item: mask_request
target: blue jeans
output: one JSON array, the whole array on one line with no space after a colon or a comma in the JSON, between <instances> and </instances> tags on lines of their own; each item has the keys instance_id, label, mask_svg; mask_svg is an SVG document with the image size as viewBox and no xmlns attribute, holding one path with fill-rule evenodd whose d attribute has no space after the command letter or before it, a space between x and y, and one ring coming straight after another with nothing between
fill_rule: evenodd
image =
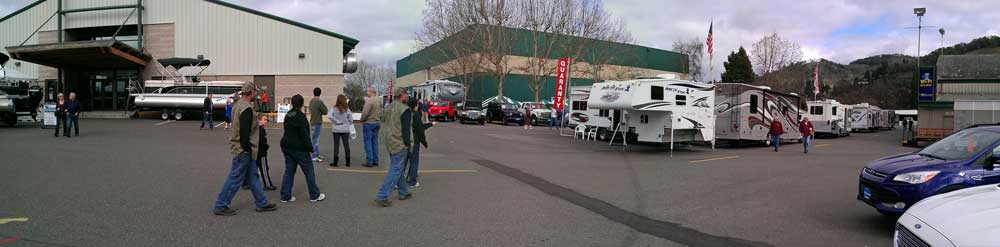
<instances>
[{"instance_id":1,"label":"blue jeans","mask_svg":"<svg viewBox=\"0 0 1000 247\"><path fill-rule=\"evenodd\" d=\"M402 174L408 158L408 150L404 150L394 154L390 153L390 166L382 184L376 195L376 199L381 200L387 200L394 187L395 186L400 196L408 195L408 185L404 180Z\"/></svg>"},{"instance_id":2,"label":"blue jeans","mask_svg":"<svg viewBox=\"0 0 1000 247\"><path fill-rule=\"evenodd\" d=\"M231 171L224 183L221 191L218 196L214 206L215 209L227 208L245 180L249 180L250 189L255 200L255 204L258 208L267 205L267 199L263 192L257 172L257 169L254 169L254 161L249 153L243 153L233 157Z\"/></svg>"},{"instance_id":3,"label":"blue jeans","mask_svg":"<svg viewBox=\"0 0 1000 247\"><path fill-rule=\"evenodd\" d=\"M79 136L79 117L71 114L66 117L65 127L64 132L65 136L70 136L70 131L72 128L75 132L75 135Z\"/></svg>"},{"instance_id":4,"label":"blue jeans","mask_svg":"<svg viewBox=\"0 0 1000 247\"><path fill-rule=\"evenodd\" d=\"M206 121L207 121L209 128L215 129L214 128L212 112L203 112L203 117L201 123L201 127L199 128L205 128L205 125Z\"/></svg>"},{"instance_id":5,"label":"blue jeans","mask_svg":"<svg viewBox=\"0 0 1000 247\"><path fill-rule=\"evenodd\" d=\"M281 191L281 200L288 200L292 197L291 193L294 182L294 178L297 168L301 167L305 178L310 199L315 199L319 197L320 191L316 183L314 165L307 152L282 150L285 160L285 171L283 177Z\"/></svg>"},{"instance_id":6,"label":"blue jeans","mask_svg":"<svg viewBox=\"0 0 1000 247\"><path fill-rule=\"evenodd\" d=\"M812 139L811 136L804 136L802 139L804 150L805 153L808 153L811 140Z\"/></svg>"},{"instance_id":7,"label":"blue jeans","mask_svg":"<svg viewBox=\"0 0 1000 247\"><path fill-rule=\"evenodd\" d=\"M380 123L365 123L362 125L363 129L363 137L364 147L366 155L366 160L367 164L377 163L379 159L378 156L378 133L380 129Z\"/></svg>"},{"instance_id":8,"label":"blue jeans","mask_svg":"<svg viewBox=\"0 0 1000 247\"><path fill-rule=\"evenodd\" d=\"M419 144L415 144L412 149L411 153L409 155L408 160L406 180L409 186L415 185L417 182L418 173L419 165L419 158L420 146Z\"/></svg>"},{"instance_id":9,"label":"blue jeans","mask_svg":"<svg viewBox=\"0 0 1000 247\"><path fill-rule=\"evenodd\" d=\"M322 124L312 124L311 141L312 141L313 149L312 156L309 158L317 158L319 155L319 141L320 133L322 128Z\"/></svg>"},{"instance_id":10,"label":"blue jeans","mask_svg":"<svg viewBox=\"0 0 1000 247\"><path fill-rule=\"evenodd\" d=\"M780 135L771 135L771 141L775 151L778 151L778 149L780 145Z\"/></svg>"}]
</instances>

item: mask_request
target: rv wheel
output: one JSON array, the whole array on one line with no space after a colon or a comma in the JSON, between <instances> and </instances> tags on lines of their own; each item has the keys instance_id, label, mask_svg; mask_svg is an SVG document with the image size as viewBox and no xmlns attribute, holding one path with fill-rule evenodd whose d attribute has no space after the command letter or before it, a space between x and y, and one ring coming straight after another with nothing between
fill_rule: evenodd
<instances>
[{"instance_id":1,"label":"rv wheel","mask_svg":"<svg viewBox=\"0 0 1000 247\"><path fill-rule=\"evenodd\" d=\"M161 119L165 121L170 119L170 113L166 110L161 110Z\"/></svg>"},{"instance_id":2,"label":"rv wheel","mask_svg":"<svg viewBox=\"0 0 1000 247\"><path fill-rule=\"evenodd\" d=\"M610 139L612 137L610 137L608 132L607 129L603 128L599 128L597 131L597 135L599 140L606 141Z\"/></svg>"},{"instance_id":3,"label":"rv wheel","mask_svg":"<svg viewBox=\"0 0 1000 247\"><path fill-rule=\"evenodd\" d=\"M178 110L174 112L173 115L175 119L175 120L180 121L183 119L183 112L179 110Z\"/></svg>"}]
</instances>

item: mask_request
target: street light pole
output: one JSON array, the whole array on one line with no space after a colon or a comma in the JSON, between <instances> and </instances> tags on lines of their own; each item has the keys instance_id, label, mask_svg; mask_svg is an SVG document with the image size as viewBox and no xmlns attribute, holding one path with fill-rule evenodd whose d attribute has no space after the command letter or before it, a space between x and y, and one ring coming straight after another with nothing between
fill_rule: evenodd
<instances>
[{"instance_id":1,"label":"street light pole","mask_svg":"<svg viewBox=\"0 0 1000 247\"><path fill-rule=\"evenodd\" d=\"M941 44L940 46L941 52L942 53L938 55L944 55L945 50L944 49L943 43L944 39L945 31L942 27L941 29L940 27L939 32L941 35Z\"/></svg>"}]
</instances>

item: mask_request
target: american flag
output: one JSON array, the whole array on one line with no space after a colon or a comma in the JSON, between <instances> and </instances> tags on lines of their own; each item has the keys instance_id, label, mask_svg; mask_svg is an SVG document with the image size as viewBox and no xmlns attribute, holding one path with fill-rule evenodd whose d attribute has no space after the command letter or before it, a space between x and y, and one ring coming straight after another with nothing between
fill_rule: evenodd
<instances>
[{"instance_id":1,"label":"american flag","mask_svg":"<svg viewBox=\"0 0 1000 247\"><path fill-rule=\"evenodd\" d=\"M814 98L820 91L819 87L818 74L818 70L819 62L817 62L816 66L815 66L813 75L814 83L814 88L813 93L814 91Z\"/></svg>"},{"instance_id":2,"label":"american flag","mask_svg":"<svg viewBox=\"0 0 1000 247\"><path fill-rule=\"evenodd\" d=\"M708 54L709 54L711 58L713 51L713 29L714 21L712 22L710 22L710 28L707 37L707 42L706 40Z\"/></svg>"}]
</instances>

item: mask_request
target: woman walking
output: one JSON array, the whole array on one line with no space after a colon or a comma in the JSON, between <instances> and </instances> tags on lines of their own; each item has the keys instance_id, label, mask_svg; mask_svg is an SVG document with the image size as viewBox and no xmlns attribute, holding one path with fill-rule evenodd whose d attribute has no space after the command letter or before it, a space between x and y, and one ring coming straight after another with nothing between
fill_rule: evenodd
<instances>
[{"instance_id":1,"label":"woman walking","mask_svg":"<svg viewBox=\"0 0 1000 247\"><path fill-rule=\"evenodd\" d=\"M332 130L334 141L334 152L333 161L329 163L330 166L337 167L339 160L339 151L341 141L343 141L345 158L345 166L350 168L350 153L349 138L351 130L354 129L352 113L346 104L348 104L346 96L339 94L334 107L327 116L333 124Z\"/></svg>"},{"instance_id":2,"label":"woman walking","mask_svg":"<svg viewBox=\"0 0 1000 247\"><path fill-rule=\"evenodd\" d=\"M292 96L292 109L286 114L284 124L284 134L280 143L285 162L285 168L280 195L283 203L295 201L295 197L291 195L294 182L294 176L297 168L301 167L306 180L307 187L311 202L317 202L325 199L325 194L321 193L319 188L316 183L314 167L310 153L313 147L310 136L310 125L306 115L302 110L304 103L304 98L299 94Z\"/></svg>"},{"instance_id":3,"label":"woman walking","mask_svg":"<svg viewBox=\"0 0 1000 247\"><path fill-rule=\"evenodd\" d=\"M62 93L59 93L57 97L55 116L56 116L56 120L55 137L59 137L59 131L61 127L66 125L67 112L66 111L66 102ZM69 130L68 129L64 132L68 135Z\"/></svg>"}]
</instances>

